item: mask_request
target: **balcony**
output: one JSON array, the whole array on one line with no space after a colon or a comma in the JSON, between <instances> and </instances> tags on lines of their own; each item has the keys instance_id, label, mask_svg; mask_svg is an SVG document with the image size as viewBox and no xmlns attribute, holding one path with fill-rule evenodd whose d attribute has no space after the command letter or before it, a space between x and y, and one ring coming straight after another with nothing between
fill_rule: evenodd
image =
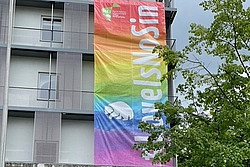
<instances>
[{"instance_id":1,"label":"balcony","mask_svg":"<svg viewBox=\"0 0 250 167\"><path fill-rule=\"evenodd\" d=\"M10 72L9 104L9 105L13 110L44 111L50 111L72 113L80 113L93 114L94 84L94 69L93 56L87 56L80 53L62 52L58 52L18 49L12 49ZM4 80L3 81L5 71L4 67L5 63L4 58L1 62L0 76L3 80L0 80L0 108L2 108L3 102Z\"/></svg>"},{"instance_id":2,"label":"balcony","mask_svg":"<svg viewBox=\"0 0 250 167\"><path fill-rule=\"evenodd\" d=\"M93 53L93 46L94 34L92 33L72 32L62 31L58 31L54 30L53 32L50 30L33 28L21 27L14 27L13 42L11 43L17 47L21 47L26 48L24 47L45 48L53 48L57 50L76 50L83 53Z\"/></svg>"},{"instance_id":3,"label":"balcony","mask_svg":"<svg viewBox=\"0 0 250 167\"><path fill-rule=\"evenodd\" d=\"M54 90L34 88L22 87L15 87L11 86L9 89L9 109L12 110L36 111L46 111L61 112L77 114L93 114L94 108L93 110L94 102L94 92L92 91L88 91L58 90ZM52 98L48 95L48 99L42 98L39 97L42 91L42 93L53 95L51 94L55 93L57 97L56 98ZM1 87L0 85L0 89L3 89L2 85Z\"/></svg>"}]
</instances>

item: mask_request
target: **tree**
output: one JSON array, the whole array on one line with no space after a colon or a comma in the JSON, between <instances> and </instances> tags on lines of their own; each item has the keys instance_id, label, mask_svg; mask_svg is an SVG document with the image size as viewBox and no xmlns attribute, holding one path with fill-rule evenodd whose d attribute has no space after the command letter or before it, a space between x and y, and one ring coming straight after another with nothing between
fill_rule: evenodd
<instances>
[{"instance_id":1,"label":"tree","mask_svg":"<svg viewBox=\"0 0 250 167\"><path fill-rule=\"evenodd\" d=\"M168 79L169 76L179 73L183 76L185 82L177 87L177 91L184 95L186 100L190 100L190 104L186 107L181 106L180 100L173 104L167 102L164 104L158 103L154 106L160 110L155 114L155 119L166 115L166 122L173 126L169 129L163 126L155 126L149 123L141 122L139 128L150 135L147 143L137 143L133 148L141 150L143 155L153 151L158 151L153 160L154 163L165 163L178 154L178 165L187 167L216 166L220 167L239 166L250 167L250 53L250 8L245 9L243 5L246 0L205 0L200 4L205 10L209 10L214 14L214 19L209 28L196 24L191 24L189 43L182 52L177 52L173 51L166 46L157 46L153 52L158 53L168 65L175 65L176 68L163 75L162 80ZM207 67L199 58L204 54L213 58L218 57L221 61L216 72L211 72ZM188 63L189 66L183 65Z\"/></svg>"}]
</instances>

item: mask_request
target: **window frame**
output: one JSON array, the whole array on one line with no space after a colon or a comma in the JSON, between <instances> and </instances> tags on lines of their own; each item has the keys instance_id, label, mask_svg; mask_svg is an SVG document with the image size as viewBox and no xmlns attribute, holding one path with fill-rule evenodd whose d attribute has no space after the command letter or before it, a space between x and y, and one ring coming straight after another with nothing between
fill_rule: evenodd
<instances>
[{"instance_id":1,"label":"window frame","mask_svg":"<svg viewBox=\"0 0 250 167\"><path fill-rule=\"evenodd\" d=\"M57 73L50 73L50 77L49 74L49 72L38 72L38 76L37 89L37 101L58 101L59 99L59 94L58 87L59 77ZM40 84L41 80L41 75L45 75L51 78L51 76L55 76L55 85L53 89L51 87L52 84L50 84L50 88L46 89L42 89ZM42 90L47 91L47 98L45 98L41 97L41 94L40 96ZM51 98L51 95L49 97L49 93L51 94L52 90L53 91L55 92L55 98ZM50 82L52 83L52 81L50 78Z\"/></svg>"},{"instance_id":2,"label":"window frame","mask_svg":"<svg viewBox=\"0 0 250 167\"><path fill-rule=\"evenodd\" d=\"M59 21L60 19L61 25L61 30L55 30L45 29L43 28L44 24L44 20L46 19L50 20L51 23L51 16L42 15L41 17L40 30L40 42L48 42L59 43L63 43L63 17L55 16L53 18L53 23L52 23L54 26L54 20L55 20ZM60 40L43 39L43 33L46 32L46 31L51 33L51 31L53 35L54 32L58 32L61 33L61 40L59 41ZM53 36L54 38L54 35Z\"/></svg>"}]
</instances>

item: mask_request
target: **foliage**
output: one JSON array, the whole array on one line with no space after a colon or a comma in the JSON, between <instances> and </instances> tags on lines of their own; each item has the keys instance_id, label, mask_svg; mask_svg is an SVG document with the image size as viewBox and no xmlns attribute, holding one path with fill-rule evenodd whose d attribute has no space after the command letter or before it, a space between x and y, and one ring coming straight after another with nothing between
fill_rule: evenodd
<instances>
[{"instance_id":1,"label":"foliage","mask_svg":"<svg viewBox=\"0 0 250 167\"><path fill-rule=\"evenodd\" d=\"M213 11L214 19L209 28L196 24L191 24L189 44L182 52L175 52L166 46L157 46L154 50L167 64L176 65L175 69L170 70L167 74L163 75L162 80L166 79L170 76L178 73L182 74L185 82L177 87L177 91L183 95L190 101L189 107L182 107L180 102L173 103L167 102L164 104L158 103L154 106L160 111L155 114L156 119L164 115L167 117L167 123L172 124L169 130L162 126L155 126L145 122L141 122L139 127L150 135L147 143L139 143L134 146L137 149L142 150L143 155L153 151L159 151L154 158L154 163L165 163L178 154L178 166L192 167L209 166L227 167L232 166L250 166L250 54L250 10L243 7L245 0L206 0L200 4L205 10ZM208 55L211 59L217 57L221 62L218 66L217 72L211 72L206 65L199 60L201 55ZM164 140L156 140L160 138Z\"/></svg>"}]
</instances>

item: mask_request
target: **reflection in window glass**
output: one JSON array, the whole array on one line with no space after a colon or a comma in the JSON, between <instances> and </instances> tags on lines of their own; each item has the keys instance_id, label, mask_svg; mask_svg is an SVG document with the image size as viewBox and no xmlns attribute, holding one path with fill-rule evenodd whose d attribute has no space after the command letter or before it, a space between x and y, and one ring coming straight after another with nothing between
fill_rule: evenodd
<instances>
[{"instance_id":1,"label":"reflection in window glass","mask_svg":"<svg viewBox=\"0 0 250 167\"><path fill-rule=\"evenodd\" d=\"M42 40L47 41L51 41L51 30L50 32L51 26L50 28L51 23L50 19L47 19L43 18L42 27L43 31L42 32Z\"/></svg>"},{"instance_id":2,"label":"reflection in window glass","mask_svg":"<svg viewBox=\"0 0 250 167\"><path fill-rule=\"evenodd\" d=\"M56 86L57 82L57 78L56 74L50 74L50 75L47 73L39 73L38 90L38 100L53 100L57 99Z\"/></svg>"},{"instance_id":3,"label":"reflection in window glass","mask_svg":"<svg viewBox=\"0 0 250 167\"><path fill-rule=\"evenodd\" d=\"M42 33L41 37L42 39L40 40L45 41L62 42L62 19L54 18L53 20L53 24L52 22L53 26L51 31L51 18L49 17L43 17L42 20ZM52 38L54 39L51 39Z\"/></svg>"}]
</instances>

